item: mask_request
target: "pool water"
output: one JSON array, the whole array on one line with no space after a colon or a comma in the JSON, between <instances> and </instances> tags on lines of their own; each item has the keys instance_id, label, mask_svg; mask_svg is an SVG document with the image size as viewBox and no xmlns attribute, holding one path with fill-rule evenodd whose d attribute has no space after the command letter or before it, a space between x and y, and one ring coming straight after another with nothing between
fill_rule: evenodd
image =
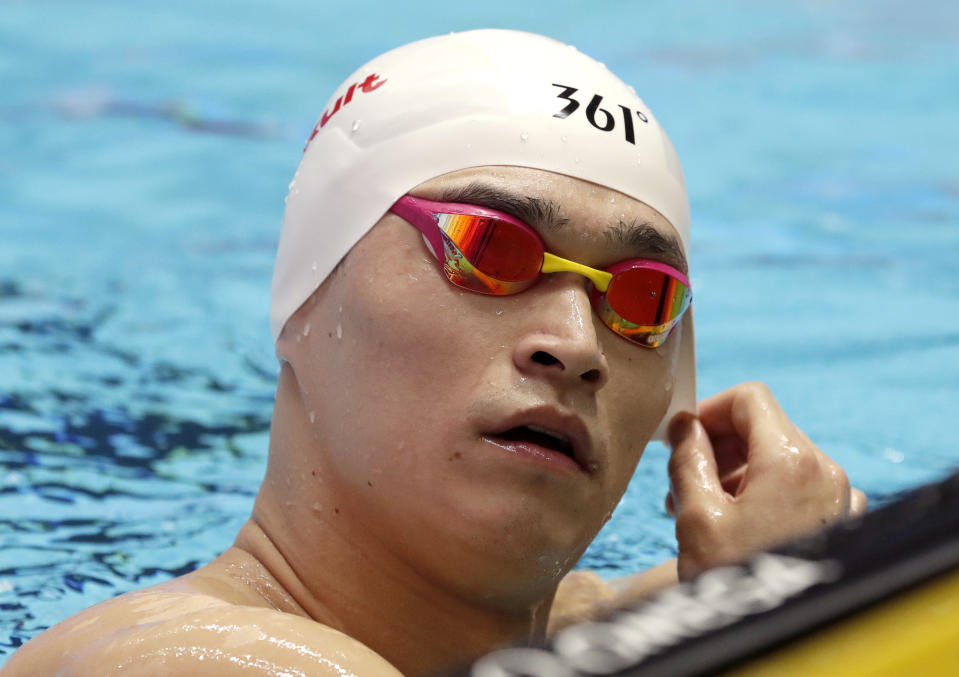
<instances>
[{"instance_id":1,"label":"pool water","mask_svg":"<svg viewBox=\"0 0 959 677\"><path fill-rule=\"evenodd\" d=\"M668 130L685 166L694 216L693 261L701 397L753 378L769 383L789 413L877 504L949 471L959 458L951 431L959 388L959 5L925 0L902 5L882 1L682 3L518 3L496 0L434 9L429 3L324 3L290 0L244 7L218 0L141 3L0 0L0 547L0 665L15 647L59 620L102 599L189 571L226 548L248 514L263 471L276 370L268 328L269 283L285 192L307 135L333 88L359 64L385 49L428 35L486 26L535 30L574 44L634 85ZM672 524L664 512L666 450L650 446L622 505L580 564L612 577L631 572L673 555Z\"/></svg>"}]
</instances>

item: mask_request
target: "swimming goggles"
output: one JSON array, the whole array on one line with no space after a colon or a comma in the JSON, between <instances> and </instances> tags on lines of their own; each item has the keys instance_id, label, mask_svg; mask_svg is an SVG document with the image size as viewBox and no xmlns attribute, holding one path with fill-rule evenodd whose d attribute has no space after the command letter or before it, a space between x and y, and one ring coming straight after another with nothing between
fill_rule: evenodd
<instances>
[{"instance_id":1,"label":"swimming goggles","mask_svg":"<svg viewBox=\"0 0 959 677\"><path fill-rule=\"evenodd\" d=\"M591 305L606 326L622 337L640 346L654 348L662 345L691 303L690 281L682 272L661 262L644 259L631 259L619 262L604 270L591 268L547 252L539 235L528 225L504 213L475 205L437 202L405 195L389 209L420 230L435 257L441 252L444 273L452 284L474 292L499 296L519 293L534 285L542 274L568 271L583 275L591 281Z\"/></svg>"}]
</instances>

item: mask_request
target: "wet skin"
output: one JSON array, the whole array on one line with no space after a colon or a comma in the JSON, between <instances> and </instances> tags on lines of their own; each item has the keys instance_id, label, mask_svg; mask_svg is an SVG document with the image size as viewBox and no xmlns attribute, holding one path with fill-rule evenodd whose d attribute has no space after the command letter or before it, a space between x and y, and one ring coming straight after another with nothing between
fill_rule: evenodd
<instances>
[{"instance_id":1,"label":"wet skin","mask_svg":"<svg viewBox=\"0 0 959 677\"><path fill-rule=\"evenodd\" d=\"M307 586L309 598L324 601L309 613L378 649L406 672L430 671L511 638L542 635L555 586L576 561L617 504L648 441L667 407L678 340L652 351L630 344L607 329L591 311L585 278L569 273L549 275L527 292L506 298L469 293L449 284L417 230L395 215L386 215L354 249L319 294L290 320L277 348L287 362L279 387L284 396L282 438L276 427L267 478L254 516ZM517 196L555 202L565 226L539 229L550 251L595 267L650 253L626 248L605 234L622 222L649 223L673 237L671 225L647 206L586 182L524 168L487 168L453 173L410 191L430 200L477 183ZM497 433L527 422L580 438L586 468L541 449L512 450ZM355 600L369 593L373 581L387 581L373 608L357 609ZM332 566L341 572L329 578L331 540L348 556ZM428 666L420 663L424 648L433 644L442 661ZM387 631L368 622L373 612L396 623ZM419 627L408 627L409 609L416 604ZM324 534L313 544L303 542L303 533ZM354 560L370 563L359 571Z\"/></svg>"},{"instance_id":2,"label":"wet skin","mask_svg":"<svg viewBox=\"0 0 959 677\"><path fill-rule=\"evenodd\" d=\"M276 346L283 362L278 385L267 472L251 517L230 551L193 574L95 606L41 636L12 658L3 676L51 673L71 655L71 675L106 674L122 663L126 674L154 674L162 667L217 675L282 674L429 674L455 666L505 642L542 637L558 585L616 506L669 401L681 329L656 351L637 347L609 331L591 311L585 278L571 273L552 274L521 295L491 298L451 286L415 228L389 213L357 244L338 269L289 321ZM695 572L850 512L850 486L822 454L795 433L770 394L748 385L717 396L702 424L683 420L673 427L672 506L678 513L681 572ZM667 220L643 203L583 181L531 169L494 167L451 173L409 191L434 201L474 186L553 206L553 225L531 221L553 253L598 268L641 255L671 261L669 252L625 244L610 231L642 223L671 240L676 236ZM566 437L574 447L573 459L535 437L519 441L505 431L530 424ZM782 452L798 470L784 480L776 473L773 455ZM795 523L780 488L787 485L803 506ZM750 421L774 442L757 450L750 437ZM610 600L609 588L590 578L586 593Z\"/></svg>"},{"instance_id":3,"label":"wet skin","mask_svg":"<svg viewBox=\"0 0 959 677\"><path fill-rule=\"evenodd\" d=\"M297 406L303 408L296 453L270 481L292 480L294 492L309 498L293 509L306 523L318 521L332 526L362 524L372 547L384 548L400 562L465 597L475 596L509 614L524 611L543 598L580 555L621 497L645 446L667 406L678 340L656 351L635 346L606 329L591 310L585 278L569 273L547 275L532 290L506 298L466 292L447 283L417 230L395 215L388 215L354 249L324 291L291 320L278 348L296 379ZM554 232L542 232L549 250L598 268L645 252L625 250L604 235L621 220L651 222L669 234L671 226L647 206L582 181L532 170L505 168L459 172L425 184L411 193L437 199L447 190L480 182L506 192L556 202L568 223ZM528 421L581 440L583 468L561 454L513 452L497 433ZM321 452L304 455L304 446Z\"/></svg>"}]
</instances>

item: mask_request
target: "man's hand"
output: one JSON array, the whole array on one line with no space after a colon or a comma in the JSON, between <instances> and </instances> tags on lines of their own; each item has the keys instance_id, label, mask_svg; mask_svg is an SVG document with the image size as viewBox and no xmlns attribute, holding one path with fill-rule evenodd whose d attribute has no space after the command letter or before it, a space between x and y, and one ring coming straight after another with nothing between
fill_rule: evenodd
<instances>
[{"instance_id":1,"label":"man's hand","mask_svg":"<svg viewBox=\"0 0 959 677\"><path fill-rule=\"evenodd\" d=\"M687 413L675 416L668 431L672 450L669 466L671 489L666 501L668 512L676 517L679 578L684 581L707 569L738 561L753 553L816 530L829 523L865 511L867 501L863 493L850 487L845 472L788 419L767 386L748 382L700 402L698 419Z\"/></svg>"}]
</instances>

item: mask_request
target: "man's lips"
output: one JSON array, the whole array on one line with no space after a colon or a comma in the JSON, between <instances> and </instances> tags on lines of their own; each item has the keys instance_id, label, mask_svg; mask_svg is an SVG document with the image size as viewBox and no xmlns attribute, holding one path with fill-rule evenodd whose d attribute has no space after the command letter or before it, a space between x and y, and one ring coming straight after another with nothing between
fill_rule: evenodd
<instances>
[{"instance_id":1,"label":"man's lips","mask_svg":"<svg viewBox=\"0 0 959 677\"><path fill-rule=\"evenodd\" d=\"M593 451L588 431L585 425L579 417L549 407L542 407L517 412L507 417L482 436L499 445L508 448L524 448L547 457L563 456L574 462L582 472L594 473L598 466Z\"/></svg>"}]
</instances>

